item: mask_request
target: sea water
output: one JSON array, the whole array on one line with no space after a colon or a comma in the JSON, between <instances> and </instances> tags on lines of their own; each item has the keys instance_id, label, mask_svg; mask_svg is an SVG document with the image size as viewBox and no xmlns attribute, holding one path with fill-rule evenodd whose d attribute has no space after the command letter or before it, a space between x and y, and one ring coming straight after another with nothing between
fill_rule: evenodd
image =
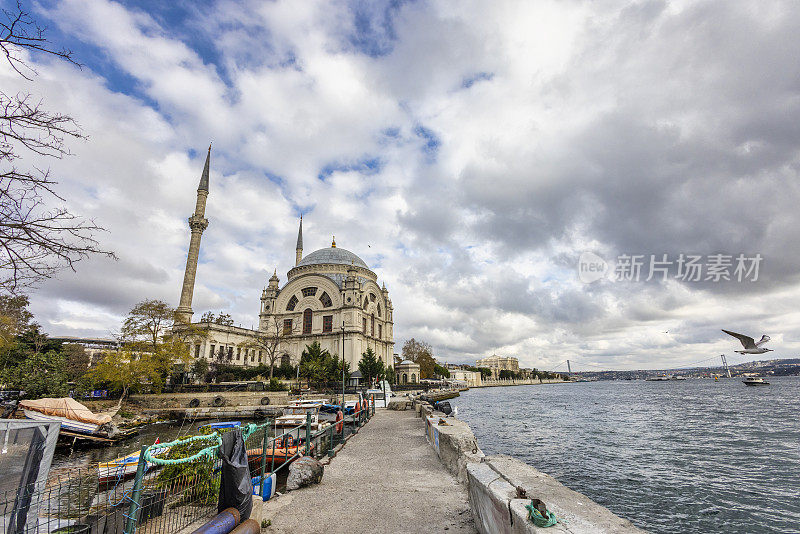
<instances>
[{"instance_id":1,"label":"sea water","mask_svg":"<svg viewBox=\"0 0 800 534\"><path fill-rule=\"evenodd\" d=\"M778 533L800 533L800 377L768 378L769 386L747 387L738 379L695 379L668 382L612 381L473 389L450 401L458 407L458 417L470 424L485 454L509 454L558 479L561 483L587 496L644 529L659 533ZM547 495L536 496L547 502Z\"/></svg>"}]
</instances>

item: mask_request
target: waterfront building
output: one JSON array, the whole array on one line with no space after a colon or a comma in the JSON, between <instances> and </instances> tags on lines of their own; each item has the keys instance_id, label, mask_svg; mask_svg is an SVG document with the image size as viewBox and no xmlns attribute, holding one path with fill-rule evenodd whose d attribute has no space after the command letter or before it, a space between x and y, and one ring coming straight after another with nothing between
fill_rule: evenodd
<instances>
[{"instance_id":1,"label":"waterfront building","mask_svg":"<svg viewBox=\"0 0 800 534\"><path fill-rule=\"evenodd\" d=\"M209 152L199 186L195 213L189 220L191 237L179 308L176 316L179 321L176 328L189 324L203 332L204 336L187 336L195 358L215 359L232 365L253 366L268 362L266 351L257 347L253 340L257 337L277 339L279 358L274 365L286 362L297 365L306 346L318 341L322 349L348 361L352 370L356 370L363 353L370 347L385 366L392 365L393 345L393 306L385 284L379 285L377 276L361 258L354 253L337 246L334 237L331 246L303 255L302 216L300 220L295 253L295 265L288 271L286 283L282 286L275 270L261 294L258 329L250 329L207 322L191 323L191 298L196 273L201 233L209 225L203 214L209 187Z\"/></svg>"},{"instance_id":2,"label":"waterfront building","mask_svg":"<svg viewBox=\"0 0 800 534\"><path fill-rule=\"evenodd\" d=\"M449 370L450 374L450 380L461 383L463 382L467 387L480 387L482 384L482 378L480 372L473 371L456 368Z\"/></svg>"},{"instance_id":3,"label":"waterfront building","mask_svg":"<svg viewBox=\"0 0 800 534\"><path fill-rule=\"evenodd\" d=\"M476 360L476 367L482 367L490 369L492 372L492 379L498 379L501 370L509 370L516 373L519 372L519 363L517 358L511 357L503 357L493 354L492 356Z\"/></svg>"},{"instance_id":4,"label":"waterfront building","mask_svg":"<svg viewBox=\"0 0 800 534\"><path fill-rule=\"evenodd\" d=\"M419 382L420 372L420 365L410 360L404 360L395 365L395 375L397 384L402 384L415 383Z\"/></svg>"}]
</instances>

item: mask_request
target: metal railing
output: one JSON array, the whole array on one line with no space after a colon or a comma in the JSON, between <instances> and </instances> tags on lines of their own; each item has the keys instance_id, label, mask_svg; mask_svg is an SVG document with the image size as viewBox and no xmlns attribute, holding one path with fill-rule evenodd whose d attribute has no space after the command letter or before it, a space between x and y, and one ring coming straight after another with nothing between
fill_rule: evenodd
<instances>
[{"instance_id":1,"label":"metal railing","mask_svg":"<svg viewBox=\"0 0 800 534\"><path fill-rule=\"evenodd\" d=\"M135 475L121 469L115 473L101 473L98 466L52 470L44 489L38 493L28 488L31 504L38 509L39 527L14 531L5 523L21 493L20 489L0 491L0 531L27 534L43 532L98 532L108 534L150 534L173 533L197 521L213 516L217 509L222 462L217 452L185 463L157 463L162 460L187 458L206 447L213 437L205 443L201 440L184 443L156 456L154 463L145 460L145 451L158 446L142 447ZM375 414L374 400L369 406L343 418L312 429L311 414L307 415L306 423L289 428L276 428L274 420L243 426L250 474L254 481L254 494L264 495L264 484L274 475L278 487L284 485L290 463L304 454L319 459L334 454L335 447L357 432Z\"/></svg>"},{"instance_id":2,"label":"metal railing","mask_svg":"<svg viewBox=\"0 0 800 534\"><path fill-rule=\"evenodd\" d=\"M210 518L216 511L222 461L218 457L193 460L187 468L170 470L170 464L161 468L147 469L144 448L131 493L129 508L127 512L125 534L156 534L174 532L204 518ZM264 485L274 481L279 488L288 474L288 466L300 456L309 456L319 459L325 456L333 456L335 447L357 432L374 414L374 401L351 415L344 415L341 421L330 421L313 429L312 417L308 413L305 423L286 429L276 428L273 421L257 425L247 425L243 431L251 479L254 483L254 495L265 495ZM196 453L197 449L188 449L182 452L187 456Z\"/></svg>"}]
</instances>

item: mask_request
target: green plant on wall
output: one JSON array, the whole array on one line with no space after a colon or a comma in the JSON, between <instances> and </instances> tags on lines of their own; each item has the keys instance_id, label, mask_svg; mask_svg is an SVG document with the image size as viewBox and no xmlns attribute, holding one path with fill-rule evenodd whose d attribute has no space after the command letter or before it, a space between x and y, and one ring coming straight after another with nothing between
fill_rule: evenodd
<instances>
[{"instance_id":1,"label":"green plant on wall","mask_svg":"<svg viewBox=\"0 0 800 534\"><path fill-rule=\"evenodd\" d=\"M214 471L217 459L206 457L201 460L164 466L156 478L156 486L161 489L166 489L171 493L181 493L180 497L172 506L178 506L190 503L214 504L218 500L220 477ZM210 441L200 440L177 446L171 447L165 458L170 459L177 459L184 458L194 455L202 449L209 446ZM200 434L209 434L214 432L210 430L202 430Z\"/></svg>"}]
</instances>

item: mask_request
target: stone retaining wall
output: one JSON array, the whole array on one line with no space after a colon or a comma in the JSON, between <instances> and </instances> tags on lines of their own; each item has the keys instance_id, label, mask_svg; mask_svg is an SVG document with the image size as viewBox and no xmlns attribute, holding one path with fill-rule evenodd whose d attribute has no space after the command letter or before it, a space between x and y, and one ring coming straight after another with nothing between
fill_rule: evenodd
<instances>
[{"instance_id":1,"label":"stone retaining wall","mask_svg":"<svg viewBox=\"0 0 800 534\"><path fill-rule=\"evenodd\" d=\"M568 532L574 534L590 534L598 533L631 534L644 532L629 521L619 517L587 497L566 487L553 478L520 461L508 456L485 456L478 446L477 441L469 426L463 422L435 411L426 403L415 401L413 407L424 421L427 438L448 470L455 475L460 482L467 484L470 504L477 529L483 534L507 534ZM543 501L552 512L565 521L549 528L538 528L528 518L528 511L525 507L533 497Z\"/></svg>"}]
</instances>

